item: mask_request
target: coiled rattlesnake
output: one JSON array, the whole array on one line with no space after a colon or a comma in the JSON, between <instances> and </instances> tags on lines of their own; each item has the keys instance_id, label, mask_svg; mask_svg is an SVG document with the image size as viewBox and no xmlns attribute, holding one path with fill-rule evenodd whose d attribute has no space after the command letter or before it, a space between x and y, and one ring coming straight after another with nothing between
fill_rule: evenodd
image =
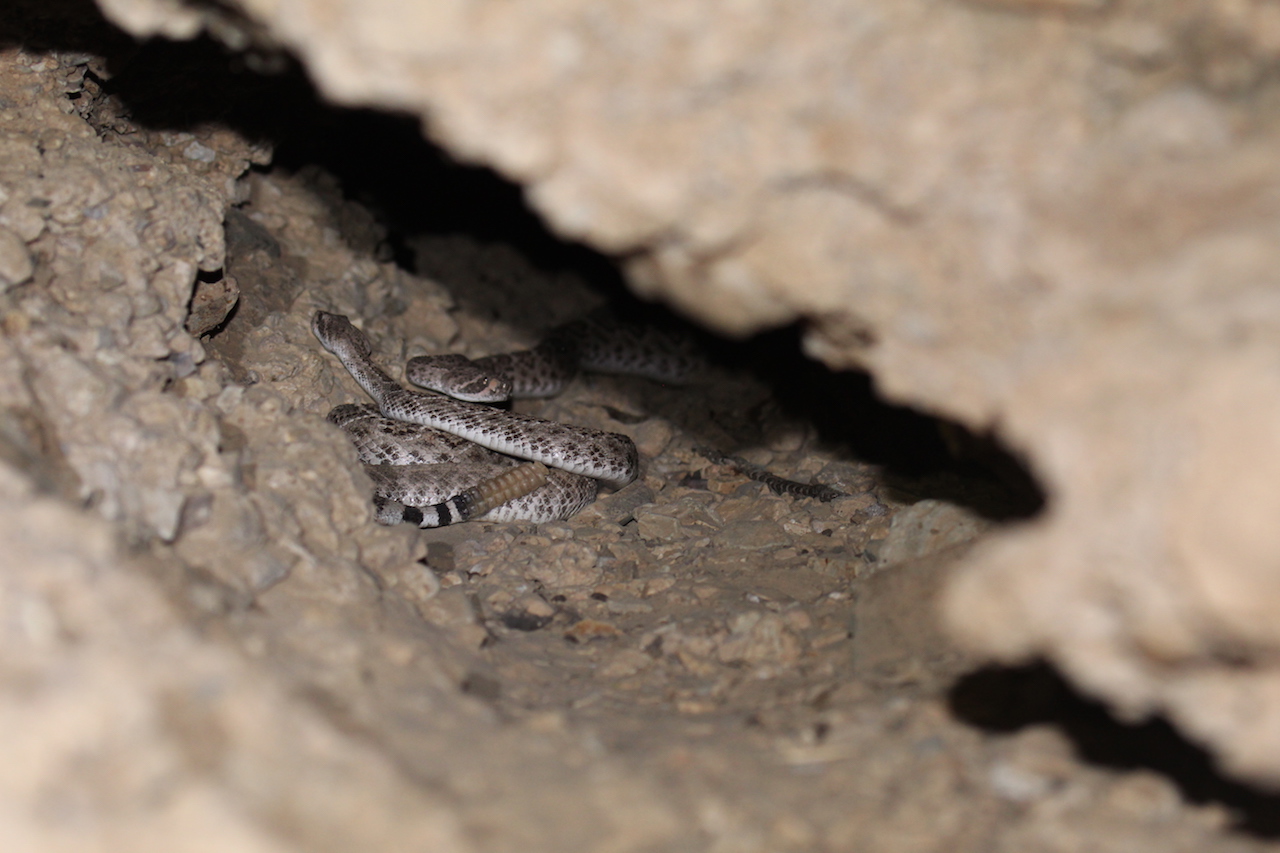
<instances>
[{"instance_id":1,"label":"coiled rattlesnake","mask_svg":"<svg viewBox=\"0 0 1280 853\"><path fill-rule=\"evenodd\" d=\"M617 489L636 479L639 455L632 440L623 435L521 415L471 401L505 399L509 396L544 396L558 392L582 368L606 372L635 373L676 382L683 381L696 363L687 345L663 333L607 324L593 317L559 328L533 350L470 361L456 354L413 359L405 372L413 380L443 393L427 393L404 389L373 362L370 341L343 316L318 310L311 324L318 341L335 356L376 403L376 407L346 405L335 408L328 418L349 433L375 484L376 519L387 524L409 521L429 528L468 519L545 521L568 518L595 498L598 481ZM520 459L538 464L520 467Z\"/></svg>"}]
</instances>

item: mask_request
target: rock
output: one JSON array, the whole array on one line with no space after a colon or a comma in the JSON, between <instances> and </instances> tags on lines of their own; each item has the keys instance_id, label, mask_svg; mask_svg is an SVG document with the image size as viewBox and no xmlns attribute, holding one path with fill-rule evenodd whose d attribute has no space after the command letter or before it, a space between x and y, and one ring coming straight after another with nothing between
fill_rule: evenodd
<instances>
[{"instance_id":1,"label":"rock","mask_svg":"<svg viewBox=\"0 0 1280 853\"><path fill-rule=\"evenodd\" d=\"M925 499L900 512L893 518L888 535L876 550L877 562L891 564L917 559L948 548L970 542L991 528L991 523L970 511L949 503L932 499Z\"/></svg>"},{"instance_id":2,"label":"rock","mask_svg":"<svg viewBox=\"0 0 1280 853\"><path fill-rule=\"evenodd\" d=\"M613 639L623 637L624 633L614 625L610 623L591 619L583 619L572 625L564 635L565 639L577 643L584 643L594 640Z\"/></svg>"},{"instance_id":3,"label":"rock","mask_svg":"<svg viewBox=\"0 0 1280 853\"><path fill-rule=\"evenodd\" d=\"M893 564L860 582L853 617L854 634L853 639L855 669L861 678L897 685L914 684L935 687L972 665L971 659L957 643L945 634L940 609L941 590L956 568L963 553L962 548L945 554L938 554L913 562Z\"/></svg>"},{"instance_id":4,"label":"rock","mask_svg":"<svg viewBox=\"0 0 1280 853\"><path fill-rule=\"evenodd\" d=\"M674 435L673 427L666 420L659 418L651 418L639 424L629 432L642 456L653 458L660 455L670 442Z\"/></svg>"},{"instance_id":5,"label":"rock","mask_svg":"<svg viewBox=\"0 0 1280 853\"><path fill-rule=\"evenodd\" d=\"M628 523L640 507L653 502L655 496L653 490L641 481L636 481L616 493L599 498L580 513L578 518L597 518L604 522L620 525Z\"/></svg>"},{"instance_id":6,"label":"rock","mask_svg":"<svg viewBox=\"0 0 1280 853\"><path fill-rule=\"evenodd\" d=\"M516 601L502 613L501 620L504 626L511 629L526 632L538 630L551 623L556 613L555 609L539 596L532 595L522 597Z\"/></svg>"},{"instance_id":7,"label":"rock","mask_svg":"<svg viewBox=\"0 0 1280 853\"><path fill-rule=\"evenodd\" d=\"M652 605L640 600L615 597L611 596L606 603L606 609L610 614L621 615L652 613L654 609Z\"/></svg>"},{"instance_id":8,"label":"rock","mask_svg":"<svg viewBox=\"0 0 1280 853\"><path fill-rule=\"evenodd\" d=\"M760 550L783 547L790 544L791 538L778 523L761 521L738 521L730 523L712 537L714 543L720 547L753 550Z\"/></svg>"},{"instance_id":9,"label":"rock","mask_svg":"<svg viewBox=\"0 0 1280 853\"><path fill-rule=\"evenodd\" d=\"M182 154L186 159L203 163L211 163L217 158L217 152L197 141L193 139L183 150Z\"/></svg>"},{"instance_id":10,"label":"rock","mask_svg":"<svg viewBox=\"0 0 1280 853\"><path fill-rule=\"evenodd\" d=\"M749 611L736 616L730 624L730 634L717 645L716 655L723 664L742 663L750 665L771 664L792 664L799 659L801 647L799 641L777 614Z\"/></svg>"},{"instance_id":11,"label":"rock","mask_svg":"<svg viewBox=\"0 0 1280 853\"><path fill-rule=\"evenodd\" d=\"M420 607L439 593L441 588L441 583L435 574L427 567L416 562L396 572L388 573L396 579L397 584L404 592L409 600Z\"/></svg>"},{"instance_id":12,"label":"rock","mask_svg":"<svg viewBox=\"0 0 1280 853\"><path fill-rule=\"evenodd\" d=\"M549 590L588 586L598 582L602 572L598 565L599 552L593 547L575 540L557 542L528 555L530 564L524 571L525 576L544 584Z\"/></svg>"},{"instance_id":13,"label":"rock","mask_svg":"<svg viewBox=\"0 0 1280 853\"><path fill-rule=\"evenodd\" d=\"M240 295L239 287L234 278L226 275L216 281L197 281L185 323L185 327L190 334L197 337L207 334L221 325L238 302Z\"/></svg>"},{"instance_id":14,"label":"rock","mask_svg":"<svg viewBox=\"0 0 1280 853\"><path fill-rule=\"evenodd\" d=\"M635 674L651 667L654 662L652 657L640 651L632 649L622 651L613 658L609 664L599 670L598 675L604 678L624 678Z\"/></svg>"},{"instance_id":15,"label":"rock","mask_svg":"<svg viewBox=\"0 0 1280 853\"><path fill-rule=\"evenodd\" d=\"M0 292L23 283L30 279L34 271L33 261L22 238L9 229L0 227Z\"/></svg>"},{"instance_id":16,"label":"rock","mask_svg":"<svg viewBox=\"0 0 1280 853\"><path fill-rule=\"evenodd\" d=\"M647 508L642 508L635 513L637 527L640 537L647 541L656 541L667 542L683 539L686 535L680 520L671 515L660 512Z\"/></svg>"}]
</instances>

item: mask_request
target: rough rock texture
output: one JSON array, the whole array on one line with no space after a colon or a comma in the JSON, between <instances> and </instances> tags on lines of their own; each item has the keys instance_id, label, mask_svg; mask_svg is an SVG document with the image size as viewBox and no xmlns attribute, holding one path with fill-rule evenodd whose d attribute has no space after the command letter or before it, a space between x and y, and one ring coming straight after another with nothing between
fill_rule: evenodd
<instances>
[{"instance_id":1,"label":"rough rock texture","mask_svg":"<svg viewBox=\"0 0 1280 853\"><path fill-rule=\"evenodd\" d=\"M950 594L951 623L973 648L1008 662L1048 654L1082 685L1134 718L1162 709L1238 773L1280 783L1280 669L1280 574L1273 520L1280 510L1280 387L1275 369L1277 232L1275 70L1280 54L1280 7L1266 0L1089 2L878 0L855 2L521 3L318 0L288 4L241 0L236 6L271 38L298 52L327 94L342 101L410 109L426 117L431 134L462 156L490 163L526 185L531 200L561 232L631 256L636 285L723 330L741 331L802 316L809 321L808 349L829 364L869 367L886 394L999 433L1027 457L1050 499L1043 519L976 552ZM189 36L204 26L233 40L259 31L212 11L146 0L102 0L113 18L135 33Z\"/></svg>"},{"instance_id":2,"label":"rough rock texture","mask_svg":"<svg viewBox=\"0 0 1280 853\"><path fill-rule=\"evenodd\" d=\"M990 487L897 483L821 441L747 371L716 367L694 391L595 377L528 411L631 434L646 455L643 480L562 524L461 526L431 534L371 525L367 480L324 411L362 395L307 330L316 307L352 315L394 373L409 355L446 349L478 354L517 347L601 298L570 272L536 266L511 247L440 234L414 239L415 272L390 262L379 223L320 169L268 170L271 150L198 108L220 93L167 105L173 125L142 120L145 104L110 94L113 72L168 79L94 26L43 0L0 22L0 754L0 848L102 850L844 851L1265 851L1276 844L1229 832L1233 821L1274 831L1275 800L1179 773L1088 765L1050 712L975 726L983 711L949 688L975 661L942 632L934 607L951 585L951 612L977 648L1009 657L1051 652L1078 678L1136 711L1166 705L1244 770L1269 779L1276 765L1257 729L1271 701L1259 686L1269 639L1266 590L1240 594L1249 560L1265 560L1266 456L1233 456L1268 435L1265 396L1249 421L1230 413L1265 364L1257 331L1269 316L1243 278L1267 204L1264 147L1266 21L1229 18L1255 9L1075 2L776 6L297 4L253 23L171 3L109 3L134 31L190 35L204 23L230 44L293 43L334 95L428 111L440 137L527 180L536 201L561 229L630 251L642 280L726 329L807 314L815 353L869 363L896 394L1007 430L1029 454L1050 493L1049 511L1031 526L971 545L990 523L935 497ZM732 451L787 478L830 482L851 495L828 505L776 496L694 452L702 443ZM1209 229L1232 274L1230 297L1208 301L1186 253L1204 252ZM1224 340L1232 341L1234 384L1221 383ZM1159 758L1188 749L1166 737L1153 748ZM1091 198L1124 187L1127 208ZM1051 708L1070 701L1032 684Z\"/></svg>"}]
</instances>

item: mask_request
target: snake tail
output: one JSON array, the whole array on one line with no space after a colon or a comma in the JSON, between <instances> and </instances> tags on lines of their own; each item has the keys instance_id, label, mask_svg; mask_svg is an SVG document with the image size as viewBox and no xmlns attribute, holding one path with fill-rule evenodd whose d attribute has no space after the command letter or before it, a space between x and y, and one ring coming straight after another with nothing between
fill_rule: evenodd
<instances>
[{"instance_id":1,"label":"snake tail","mask_svg":"<svg viewBox=\"0 0 1280 853\"><path fill-rule=\"evenodd\" d=\"M548 469L542 463L534 462L517 466L462 492L440 503L425 507L403 506L402 516L395 521L411 522L422 528L434 528L462 522L478 517L510 501L528 494L547 483Z\"/></svg>"}]
</instances>

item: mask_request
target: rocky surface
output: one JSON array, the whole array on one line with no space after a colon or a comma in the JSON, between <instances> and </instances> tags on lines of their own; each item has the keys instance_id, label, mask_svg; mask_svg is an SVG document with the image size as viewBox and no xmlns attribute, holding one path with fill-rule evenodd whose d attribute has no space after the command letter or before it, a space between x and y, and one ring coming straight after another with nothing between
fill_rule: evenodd
<instances>
[{"instance_id":1,"label":"rocky surface","mask_svg":"<svg viewBox=\"0 0 1280 853\"><path fill-rule=\"evenodd\" d=\"M1271 342L1277 333L1274 72L1280 51L1280 14L1269 0L1224 3L881 0L627 5L603 11L589 0L503 7L464 1L422 8L396 0L317 0L285 6L252 0L237 4L253 27L214 8L175 7L155 0L104 0L104 8L132 33L187 37L203 28L244 44L262 33L298 52L326 94L341 101L407 109L425 117L429 132L460 156L493 165L525 185L530 199L560 232L627 255L636 286L730 332L804 317L809 352L834 366L865 365L887 395L998 433L1026 457L1051 500L1039 523L974 553L949 595L952 627L976 651L1007 662L1050 656L1079 684L1134 719L1162 711L1215 750L1234 773L1280 783L1280 742L1271 723L1280 701L1274 535L1280 416Z\"/></svg>"},{"instance_id":2,"label":"rocky surface","mask_svg":"<svg viewBox=\"0 0 1280 853\"><path fill-rule=\"evenodd\" d=\"M119 0L103 5L131 29L190 36L203 24L269 65L269 39L297 46L331 95L431 111L438 136L529 181L533 199L561 229L630 252L646 283L725 329L807 314L815 353L869 363L892 393L1007 430L1043 479L1050 505L1033 523L1001 528L969 509L1005 492L993 481L893 476L853 456L779 401L783 389L723 358L690 390L595 376L526 411L631 434L646 457L642 480L563 523L462 526L429 533L371 524L367 480L325 411L362 395L308 332L317 307L356 318L393 374L410 355L447 349L476 355L518 347L605 297L576 274L489 239L436 233L408 237L395 264L381 223L324 170L275 168L263 136L159 97L174 121L144 120L156 104L118 95L128 74L168 78L83 8L41 5L6 20L0 67L0 736L0 846L5 849L194 850L1272 850L1274 798L1215 779L1204 757L1166 733L1120 727L1042 674L974 674L974 649L1013 660L1041 650L1134 715L1162 706L1216 747L1234 769L1269 779L1266 588L1236 586L1264 558L1267 459L1231 454L1267 445L1265 406L1253 421L1229 414L1265 372L1256 328L1268 318L1243 284L1210 312L1187 253L1208 252L1195 228L1226 228L1238 282L1263 215L1202 217L1129 254L1103 251L1124 230L1096 215L1080 170L1118 169L1115 148L1185 131L1159 158L1162 192L1212 187L1266 123L1246 124L1251 69L1267 57L1265 21L1203 11L1210 32L1239 32L1247 62L1220 63L1209 40L1182 78L1184 42L1159 39L1194 9L1078 3L951 4L835 7L697 6L669 19L658 5L596 15L571 3L482 14L469 4L407 8L397 3L292 7L287 21ZM731 451L786 478L832 483L850 496L828 503L777 495L695 452L703 444ZM1089 106L1085 81L1115 100L1113 138L1078 122ZM1153 739L1145 758L1089 763L1100 739ZM831 104L841 79L887 80L898 82ZM942 603L970 647L950 641L937 614ZM1159 281L1145 267L1157 255L1182 276ZM1213 346L1227 327L1239 332L1230 359ZM1125 288L1089 265L1125 265ZM1146 154L1124 172L1143 187Z\"/></svg>"}]
</instances>

